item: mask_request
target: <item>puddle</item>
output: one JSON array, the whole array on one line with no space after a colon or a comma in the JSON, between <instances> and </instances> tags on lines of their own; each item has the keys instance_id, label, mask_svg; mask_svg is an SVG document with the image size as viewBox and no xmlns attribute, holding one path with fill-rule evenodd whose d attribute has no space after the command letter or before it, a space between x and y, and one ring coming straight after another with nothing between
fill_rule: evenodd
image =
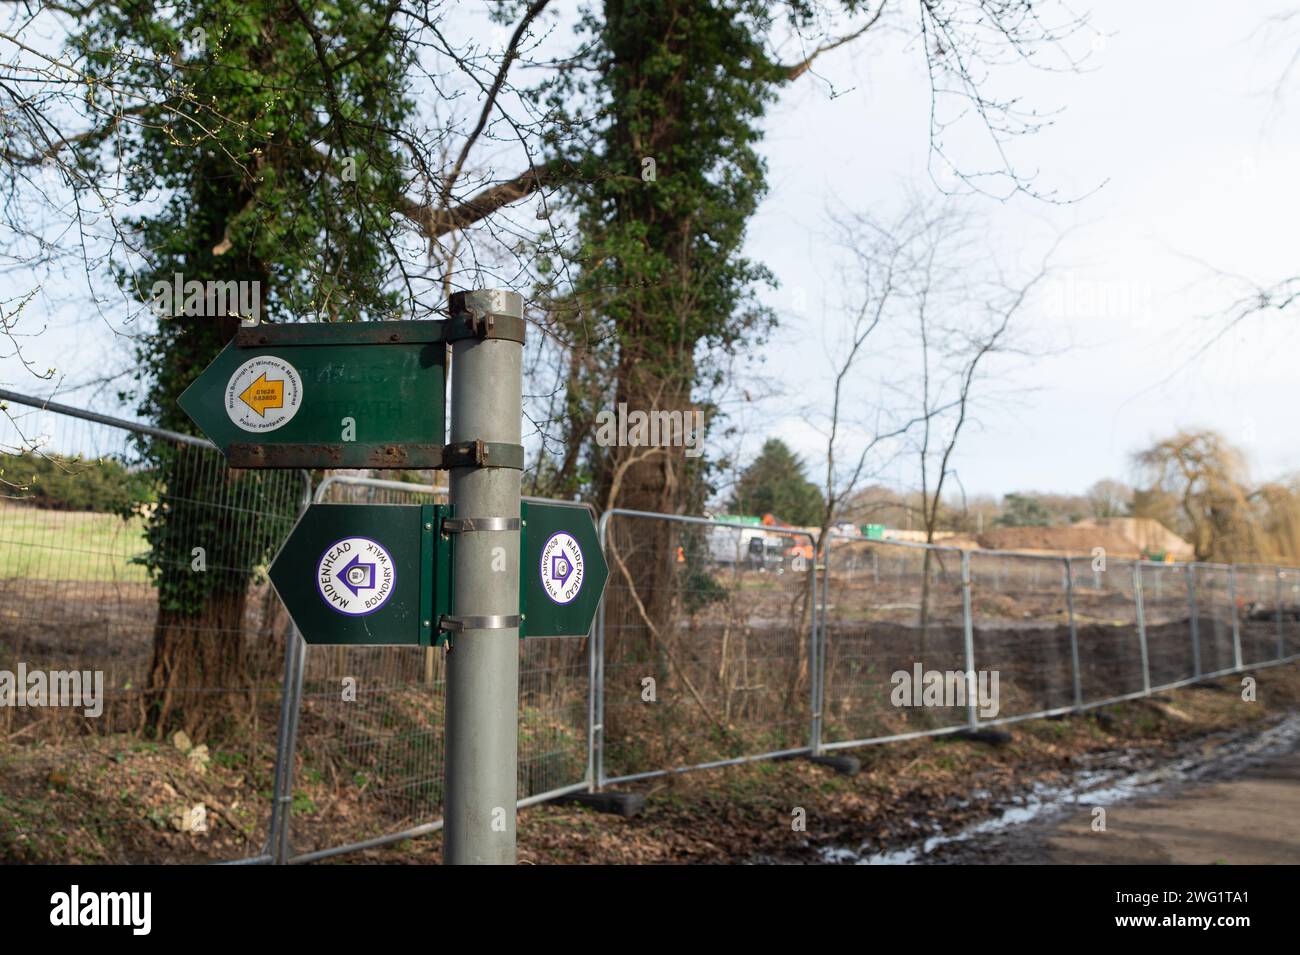
<instances>
[{"instance_id":1,"label":"puddle","mask_svg":"<svg viewBox=\"0 0 1300 955\"><path fill-rule=\"evenodd\" d=\"M820 849L821 862L829 864L882 865L924 864L939 850L993 836L1035 822L1065 814L1080 805L1089 807L1106 806L1159 792L1188 783L1231 776L1263 760L1295 750L1300 744L1300 714L1293 714L1261 731L1254 728L1232 734L1217 734L1188 743L1185 751L1174 760L1130 750L1097 755L1091 760L1096 766L1083 765L1066 785L1035 783L1028 791L1013 797L995 816L951 833L938 832L903 848L875 852L867 845L854 849L839 847Z\"/></svg>"}]
</instances>

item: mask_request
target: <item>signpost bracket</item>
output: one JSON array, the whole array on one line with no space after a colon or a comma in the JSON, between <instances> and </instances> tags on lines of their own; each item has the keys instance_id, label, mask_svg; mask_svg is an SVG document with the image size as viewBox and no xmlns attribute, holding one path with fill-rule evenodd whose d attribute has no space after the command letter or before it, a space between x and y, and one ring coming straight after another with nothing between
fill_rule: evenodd
<instances>
[{"instance_id":1,"label":"signpost bracket","mask_svg":"<svg viewBox=\"0 0 1300 955\"><path fill-rule=\"evenodd\" d=\"M451 544L439 530L451 511L450 505L421 505L420 620L420 646L441 646L446 639L446 632L439 626L435 626L440 610L449 606L451 582Z\"/></svg>"},{"instance_id":2,"label":"signpost bracket","mask_svg":"<svg viewBox=\"0 0 1300 955\"><path fill-rule=\"evenodd\" d=\"M466 630L487 630L514 629L518 627L520 622L520 614L506 615L456 616L444 615L439 619L439 628L444 631L459 632Z\"/></svg>"},{"instance_id":3,"label":"signpost bracket","mask_svg":"<svg viewBox=\"0 0 1300 955\"><path fill-rule=\"evenodd\" d=\"M441 533L445 535L450 534L501 531L512 531L521 529L521 518L488 517L484 518L457 518L443 517L441 524Z\"/></svg>"},{"instance_id":4,"label":"signpost bracket","mask_svg":"<svg viewBox=\"0 0 1300 955\"><path fill-rule=\"evenodd\" d=\"M495 467L522 470L524 466L524 450L522 445L478 440L469 440L446 445L443 450L443 459L439 467L443 469L462 467Z\"/></svg>"}]
</instances>

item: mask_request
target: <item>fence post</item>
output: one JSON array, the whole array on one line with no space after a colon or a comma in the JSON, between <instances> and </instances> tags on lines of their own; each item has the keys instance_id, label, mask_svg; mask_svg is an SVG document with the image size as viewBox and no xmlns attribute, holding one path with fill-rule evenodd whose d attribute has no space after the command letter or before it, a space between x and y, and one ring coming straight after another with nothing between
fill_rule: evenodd
<instances>
[{"instance_id":1,"label":"fence post","mask_svg":"<svg viewBox=\"0 0 1300 955\"><path fill-rule=\"evenodd\" d=\"M595 787L598 792L605 784L604 744L605 732L605 665L607 650L606 621L606 606L609 590L608 585L598 608L598 639L596 649L595 721L592 727L592 738L595 755ZM608 523L612 513L608 511L601 516L599 531L602 551L608 551Z\"/></svg>"},{"instance_id":2,"label":"fence post","mask_svg":"<svg viewBox=\"0 0 1300 955\"><path fill-rule=\"evenodd\" d=\"M822 616L818 615L818 553L820 549L822 558L821 571L827 581L829 575L830 540L818 541L810 536L813 558L810 573L810 622L809 645L811 682L811 703L810 748L812 756L820 755L822 740L822 681L824 674L824 661L821 656L824 643L824 633L819 638L819 622L824 627L824 606ZM823 584L822 599L824 605L827 584Z\"/></svg>"},{"instance_id":3,"label":"fence post","mask_svg":"<svg viewBox=\"0 0 1300 955\"><path fill-rule=\"evenodd\" d=\"M286 864L289 856L289 838L296 739L301 705L306 646L291 619L287 634L280 717L277 733L277 742L272 795L272 809L268 835L268 848L273 864ZM303 493L295 519L300 519L312 503L314 497L310 472L302 471ZM326 487L328 479L314 492L317 500Z\"/></svg>"},{"instance_id":4,"label":"fence post","mask_svg":"<svg viewBox=\"0 0 1300 955\"><path fill-rule=\"evenodd\" d=\"M1064 557L1064 561L1067 607L1068 621L1071 655L1074 705L1076 709L1082 707L1082 698L1080 664L1073 596L1073 587L1071 561L1069 557Z\"/></svg>"},{"instance_id":5,"label":"fence post","mask_svg":"<svg viewBox=\"0 0 1300 955\"><path fill-rule=\"evenodd\" d=\"M1229 565L1229 592L1232 617L1232 626L1234 661L1235 671L1240 672L1243 668L1237 600L1237 583L1236 564Z\"/></svg>"},{"instance_id":6,"label":"fence post","mask_svg":"<svg viewBox=\"0 0 1300 955\"><path fill-rule=\"evenodd\" d=\"M1277 646L1277 659L1281 661L1285 654L1282 607L1282 595L1283 591L1282 582L1284 573L1281 567L1274 568L1275 576L1275 623Z\"/></svg>"},{"instance_id":7,"label":"fence post","mask_svg":"<svg viewBox=\"0 0 1300 955\"><path fill-rule=\"evenodd\" d=\"M961 567L963 622L964 659L967 676L967 721L969 729L976 730L978 723L978 715L975 691L976 684L973 637L972 588L972 578L970 562L970 551L963 549L961 553Z\"/></svg>"},{"instance_id":8,"label":"fence post","mask_svg":"<svg viewBox=\"0 0 1300 955\"><path fill-rule=\"evenodd\" d=\"M280 717L278 722L277 739L267 852L271 855L273 864L284 864L286 860L285 847L286 840L282 836L291 797L287 794L288 784L285 775L291 773L293 754L288 750L289 728L291 713L296 707L295 687L300 636L291 622L286 637L286 643Z\"/></svg>"},{"instance_id":9,"label":"fence post","mask_svg":"<svg viewBox=\"0 0 1300 955\"><path fill-rule=\"evenodd\" d=\"M1201 663L1196 592L1196 583L1195 564L1189 563L1187 567L1187 587L1189 606L1189 618L1193 655L1194 679L1199 679L1201 675Z\"/></svg>"},{"instance_id":10,"label":"fence post","mask_svg":"<svg viewBox=\"0 0 1300 955\"><path fill-rule=\"evenodd\" d=\"M1145 622L1144 599L1141 574L1141 559L1133 563L1133 587L1136 610L1141 660L1143 675L1143 693L1149 695L1151 691L1151 686L1148 648Z\"/></svg>"}]
</instances>

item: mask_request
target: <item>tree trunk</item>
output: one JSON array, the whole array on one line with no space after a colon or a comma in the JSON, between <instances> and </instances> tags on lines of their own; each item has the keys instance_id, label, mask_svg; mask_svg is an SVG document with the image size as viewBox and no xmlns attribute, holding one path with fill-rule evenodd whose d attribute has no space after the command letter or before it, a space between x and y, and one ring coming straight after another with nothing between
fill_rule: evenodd
<instances>
[{"instance_id":1,"label":"tree trunk","mask_svg":"<svg viewBox=\"0 0 1300 955\"><path fill-rule=\"evenodd\" d=\"M667 635L675 601L676 547L684 525L663 519L618 517L611 520L609 543L619 560L612 569L615 588L633 588L637 599L618 600L607 611L607 623L623 635L642 634L636 645L653 656L657 638ZM688 491L686 450L660 436L660 447L612 447L603 476L601 499L607 506L655 513L680 514ZM683 386L663 380L628 357L621 363L616 399L631 411L679 411L689 421L689 396ZM609 620L609 611L616 608L617 619ZM681 376L689 382L689 372Z\"/></svg>"},{"instance_id":2,"label":"tree trunk","mask_svg":"<svg viewBox=\"0 0 1300 955\"><path fill-rule=\"evenodd\" d=\"M149 672L148 687L152 702L149 724L159 739L173 728L184 729L188 736L197 739L226 717L238 711L239 696L233 691L247 685L242 626L246 605L246 591L211 597L200 614L188 614L160 607L154 630L153 654Z\"/></svg>"}]
</instances>

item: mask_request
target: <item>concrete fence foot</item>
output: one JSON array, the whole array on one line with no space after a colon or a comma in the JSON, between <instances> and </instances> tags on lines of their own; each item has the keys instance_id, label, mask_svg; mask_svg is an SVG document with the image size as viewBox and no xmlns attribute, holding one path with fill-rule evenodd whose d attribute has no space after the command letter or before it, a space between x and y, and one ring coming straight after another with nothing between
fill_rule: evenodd
<instances>
[{"instance_id":1,"label":"concrete fence foot","mask_svg":"<svg viewBox=\"0 0 1300 955\"><path fill-rule=\"evenodd\" d=\"M554 802L560 804L578 804L602 813L616 815L627 818L641 814L645 807L645 794L630 792L595 792L593 793L576 793L557 798Z\"/></svg>"},{"instance_id":2,"label":"concrete fence foot","mask_svg":"<svg viewBox=\"0 0 1300 955\"><path fill-rule=\"evenodd\" d=\"M810 756L805 757L812 763L833 769L837 774L851 776L855 775L861 770L861 764L858 758L850 756L824 755Z\"/></svg>"},{"instance_id":3,"label":"concrete fence foot","mask_svg":"<svg viewBox=\"0 0 1300 955\"><path fill-rule=\"evenodd\" d=\"M954 738L998 746L1005 745L1011 741L1011 734L1005 731L992 729L984 730L966 730L953 734Z\"/></svg>"}]
</instances>

